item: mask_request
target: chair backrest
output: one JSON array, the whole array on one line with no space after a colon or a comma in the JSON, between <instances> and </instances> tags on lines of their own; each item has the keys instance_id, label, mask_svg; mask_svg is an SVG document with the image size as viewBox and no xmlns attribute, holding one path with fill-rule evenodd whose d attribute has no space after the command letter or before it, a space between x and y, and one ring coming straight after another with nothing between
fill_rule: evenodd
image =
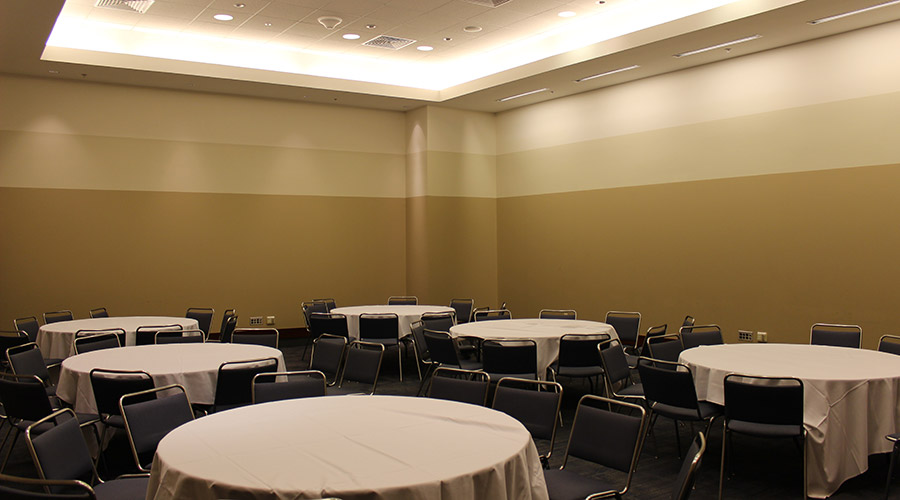
<instances>
[{"instance_id":1,"label":"chair backrest","mask_svg":"<svg viewBox=\"0 0 900 500\"><path fill-rule=\"evenodd\" d=\"M97 500L92 487L83 481L71 480L47 480L14 476L0 473L0 498L7 500ZM46 493L46 489L62 489L62 493Z\"/></svg>"},{"instance_id":2,"label":"chair backrest","mask_svg":"<svg viewBox=\"0 0 900 500\"><path fill-rule=\"evenodd\" d=\"M579 400L564 458L562 469L566 466L569 456L574 457L627 473L624 483L617 491L618 495L624 495L629 488L643 443L642 435L646 420L646 412L642 406L592 395L585 395ZM621 409L627 409L629 413L621 413Z\"/></svg>"},{"instance_id":3,"label":"chair backrest","mask_svg":"<svg viewBox=\"0 0 900 500\"><path fill-rule=\"evenodd\" d=\"M234 330L231 340L231 343L260 345L269 347L278 348L279 342L279 331L274 328L239 328Z\"/></svg>"},{"instance_id":4,"label":"chair backrest","mask_svg":"<svg viewBox=\"0 0 900 500\"><path fill-rule=\"evenodd\" d=\"M900 355L900 336L894 335L883 335L879 341L878 347L878 351L886 352L894 354Z\"/></svg>"},{"instance_id":5,"label":"chair backrest","mask_svg":"<svg viewBox=\"0 0 900 500\"><path fill-rule=\"evenodd\" d=\"M455 340L446 332L433 331L426 329L422 332L431 360L441 365L460 366L458 347Z\"/></svg>"},{"instance_id":6,"label":"chair backrest","mask_svg":"<svg viewBox=\"0 0 900 500\"><path fill-rule=\"evenodd\" d=\"M343 387L344 382L348 381L357 382L367 385L371 383L371 388L368 394L374 394L375 392L384 352L384 345L379 343L366 342L362 341L354 341L349 344L346 354L346 358L341 376L339 387Z\"/></svg>"},{"instance_id":7,"label":"chair backrest","mask_svg":"<svg viewBox=\"0 0 900 500\"><path fill-rule=\"evenodd\" d=\"M676 480L672 496L672 500L687 500L691 492L704 454L706 450L706 439L703 432L699 432L695 437L684 459Z\"/></svg>"},{"instance_id":8,"label":"chair backrest","mask_svg":"<svg viewBox=\"0 0 900 500\"><path fill-rule=\"evenodd\" d=\"M98 308L92 309L89 312L91 318L102 318L109 317L109 313L105 307Z\"/></svg>"},{"instance_id":9,"label":"chair backrest","mask_svg":"<svg viewBox=\"0 0 900 500\"><path fill-rule=\"evenodd\" d=\"M236 309L231 308L225 310L223 314L222 319L220 326L220 342L221 340L221 333L226 329L226 325L230 317L237 317Z\"/></svg>"},{"instance_id":10,"label":"chair backrest","mask_svg":"<svg viewBox=\"0 0 900 500\"><path fill-rule=\"evenodd\" d=\"M665 335L652 337L647 339L647 343L650 357L654 359L663 360L673 362L677 362L682 351L684 350L680 336L675 334Z\"/></svg>"},{"instance_id":11,"label":"chair backrest","mask_svg":"<svg viewBox=\"0 0 900 500\"><path fill-rule=\"evenodd\" d=\"M658 359L640 357L638 364L638 369L646 400L651 404L658 403L696 411L699 419L699 406L694 383L692 373L686 365Z\"/></svg>"},{"instance_id":12,"label":"chair backrest","mask_svg":"<svg viewBox=\"0 0 900 500\"><path fill-rule=\"evenodd\" d=\"M688 349L703 345L719 345L724 343L720 326L713 324L707 325L700 325L689 327L681 327L680 332L683 349Z\"/></svg>"},{"instance_id":13,"label":"chair backrest","mask_svg":"<svg viewBox=\"0 0 900 500\"><path fill-rule=\"evenodd\" d=\"M536 341L529 339L487 339L482 344L482 352L483 370L498 379L507 376L532 378L537 379L537 354Z\"/></svg>"},{"instance_id":14,"label":"chair backrest","mask_svg":"<svg viewBox=\"0 0 900 500\"><path fill-rule=\"evenodd\" d=\"M311 338L315 338L323 334L327 334L345 337L349 338L347 317L345 315L336 313L328 313L314 312L309 314L309 322L308 327Z\"/></svg>"},{"instance_id":15,"label":"chair backrest","mask_svg":"<svg viewBox=\"0 0 900 500\"><path fill-rule=\"evenodd\" d=\"M416 296L390 296L387 303L389 305L418 305L418 300Z\"/></svg>"},{"instance_id":16,"label":"chair backrest","mask_svg":"<svg viewBox=\"0 0 900 500\"><path fill-rule=\"evenodd\" d=\"M438 367L431 378L428 393L428 397L468 403L482 406L486 406L490 382L489 374L479 370L467 370L444 367Z\"/></svg>"},{"instance_id":17,"label":"chair backrest","mask_svg":"<svg viewBox=\"0 0 900 500\"><path fill-rule=\"evenodd\" d=\"M27 334L23 331L2 331L0 334L0 355L0 366L5 366L6 362L6 358L5 354L8 348L22 345L29 342Z\"/></svg>"},{"instance_id":18,"label":"chair backrest","mask_svg":"<svg viewBox=\"0 0 900 500\"><path fill-rule=\"evenodd\" d=\"M123 395L154 389L154 382L151 376L146 371L134 371L114 370L95 368L90 371L89 376L97 409L101 416L120 415L119 400ZM145 399L155 399L155 394L149 393Z\"/></svg>"},{"instance_id":19,"label":"chair backrest","mask_svg":"<svg viewBox=\"0 0 900 500\"><path fill-rule=\"evenodd\" d=\"M391 313L380 313L378 314L364 313L359 315L359 337L361 340L378 339L399 339L399 318L397 314Z\"/></svg>"},{"instance_id":20,"label":"chair backrest","mask_svg":"<svg viewBox=\"0 0 900 500\"><path fill-rule=\"evenodd\" d=\"M613 339L597 346L600 353L601 365L608 383L612 386L623 381L630 381L631 377L630 370L625 352L621 342L617 339Z\"/></svg>"},{"instance_id":21,"label":"chair backrest","mask_svg":"<svg viewBox=\"0 0 900 500\"><path fill-rule=\"evenodd\" d=\"M539 319L562 319L573 320L577 319L577 311L570 309L542 309L539 313Z\"/></svg>"},{"instance_id":22,"label":"chair backrest","mask_svg":"<svg viewBox=\"0 0 900 500\"><path fill-rule=\"evenodd\" d=\"M457 323L462 324L470 322L472 319L472 315L474 308L474 299L468 298L455 298L450 300L450 306L455 310Z\"/></svg>"},{"instance_id":23,"label":"chair backrest","mask_svg":"<svg viewBox=\"0 0 900 500\"><path fill-rule=\"evenodd\" d=\"M190 329L188 330L166 330L158 331L155 336L154 341L157 344L188 343L203 343L207 340L203 331L198 329Z\"/></svg>"},{"instance_id":24,"label":"chair backrest","mask_svg":"<svg viewBox=\"0 0 900 500\"><path fill-rule=\"evenodd\" d=\"M320 300L315 300L311 301L305 301L301 302L301 308L307 327L309 327L310 314L315 312L322 313L328 313L330 310L328 306L328 303Z\"/></svg>"},{"instance_id":25,"label":"chair backrest","mask_svg":"<svg viewBox=\"0 0 900 500\"><path fill-rule=\"evenodd\" d=\"M238 316L235 314L226 318L224 321L223 327L220 333L219 341L222 343L230 343L232 340L232 336L233 332L236 328Z\"/></svg>"},{"instance_id":26,"label":"chair backrest","mask_svg":"<svg viewBox=\"0 0 900 500\"><path fill-rule=\"evenodd\" d=\"M59 310L61 311L44 312L43 315L44 323L47 324L64 321L70 321L74 319L73 314L71 310Z\"/></svg>"},{"instance_id":27,"label":"chair backrest","mask_svg":"<svg viewBox=\"0 0 900 500\"><path fill-rule=\"evenodd\" d=\"M833 324L827 323L817 323L811 326L810 341L810 345L822 345L842 347L861 348L862 327L856 325Z\"/></svg>"},{"instance_id":28,"label":"chair backrest","mask_svg":"<svg viewBox=\"0 0 900 500\"><path fill-rule=\"evenodd\" d=\"M683 327L690 327L694 325L695 323L695 318L689 315L686 315L683 321L682 326Z\"/></svg>"},{"instance_id":29,"label":"chair backrest","mask_svg":"<svg viewBox=\"0 0 900 500\"><path fill-rule=\"evenodd\" d=\"M449 332L451 327L455 325L455 313L451 312L439 313L434 312L422 313L421 320L427 330Z\"/></svg>"},{"instance_id":30,"label":"chair backrest","mask_svg":"<svg viewBox=\"0 0 900 500\"><path fill-rule=\"evenodd\" d=\"M564 334L560 338L558 359L556 365L560 367L587 367L602 366L598 345L610 340L610 335L601 333L593 334L574 333L576 334Z\"/></svg>"},{"instance_id":31,"label":"chair backrest","mask_svg":"<svg viewBox=\"0 0 900 500\"><path fill-rule=\"evenodd\" d=\"M753 376L732 373L724 377L724 396L725 408L724 413L726 421L735 420L754 423L778 425L795 425L802 428L804 415L804 386L802 380L795 378L788 378Z\"/></svg>"},{"instance_id":32,"label":"chair backrest","mask_svg":"<svg viewBox=\"0 0 900 500\"><path fill-rule=\"evenodd\" d=\"M326 308L326 312L330 312L333 309L337 307L336 302L334 298L319 298L317 299L313 299L314 302L324 303Z\"/></svg>"},{"instance_id":33,"label":"chair backrest","mask_svg":"<svg viewBox=\"0 0 900 500\"><path fill-rule=\"evenodd\" d=\"M26 428L25 434L27 443L40 479L69 480L79 480L92 484L96 476L93 461L75 414L70 408L58 410L34 422Z\"/></svg>"},{"instance_id":34,"label":"chair backrest","mask_svg":"<svg viewBox=\"0 0 900 500\"><path fill-rule=\"evenodd\" d=\"M33 342L23 344L8 348L6 352L7 362L13 374L22 375L33 375L37 377L46 385L50 383L50 375L39 347Z\"/></svg>"},{"instance_id":35,"label":"chair backrest","mask_svg":"<svg viewBox=\"0 0 900 500\"><path fill-rule=\"evenodd\" d=\"M124 420L126 431L136 466L142 471L149 472L149 465L161 439L177 427L194 419L190 401L182 385L173 384L152 389L124 395L119 399L119 410Z\"/></svg>"},{"instance_id":36,"label":"chair backrest","mask_svg":"<svg viewBox=\"0 0 900 500\"><path fill-rule=\"evenodd\" d=\"M183 326L179 324L170 324L166 325L143 325L138 327L135 332L135 345L153 345L156 341L157 333L161 331L175 331L179 332L183 330Z\"/></svg>"},{"instance_id":37,"label":"chair backrest","mask_svg":"<svg viewBox=\"0 0 900 500\"><path fill-rule=\"evenodd\" d=\"M39 322L35 316L19 318L14 320L14 323L16 330L25 332L28 336L29 342L35 342L39 329Z\"/></svg>"},{"instance_id":38,"label":"chair backrest","mask_svg":"<svg viewBox=\"0 0 900 500\"><path fill-rule=\"evenodd\" d=\"M322 334L314 340L308 369L313 370L317 370L325 373L327 377L331 378L331 382L327 385L334 385L339 377L344 355L348 341L347 337L328 334Z\"/></svg>"},{"instance_id":39,"label":"chair backrest","mask_svg":"<svg viewBox=\"0 0 900 500\"><path fill-rule=\"evenodd\" d=\"M22 375L0 372L0 402L7 418L36 421L50 414L53 410L42 381L34 375Z\"/></svg>"},{"instance_id":40,"label":"chair backrest","mask_svg":"<svg viewBox=\"0 0 900 500\"><path fill-rule=\"evenodd\" d=\"M614 327L618 337L623 345L629 347L636 348L638 342L640 327L641 316L640 312L614 311L608 311L605 318L605 323L609 324Z\"/></svg>"},{"instance_id":41,"label":"chair backrest","mask_svg":"<svg viewBox=\"0 0 900 500\"><path fill-rule=\"evenodd\" d=\"M274 401L309 397L326 396L326 378L323 372L315 370L307 370L303 371L257 373L252 380L252 400L253 404Z\"/></svg>"},{"instance_id":42,"label":"chair backrest","mask_svg":"<svg viewBox=\"0 0 900 500\"><path fill-rule=\"evenodd\" d=\"M79 330L75 335L73 342L74 352L78 354L104 349L121 347L121 342L120 338L125 336L125 329L111 329L109 330Z\"/></svg>"},{"instance_id":43,"label":"chair backrest","mask_svg":"<svg viewBox=\"0 0 900 500\"><path fill-rule=\"evenodd\" d=\"M204 307L192 307L187 309L185 316L187 318L195 319L198 323L198 328L204 332L207 337L209 335L212 319L215 313L214 308Z\"/></svg>"},{"instance_id":44,"label":"chair backrest","mask_svg":"<svg viewBox=\"0 0 900 500\"><path fill-rule=\"evenodd\" d=\"M492 404L493 409L504 412L522 423L535 439L550 440L550 445L546 457L550 456L554 443L563 393L563 389L560 383L505 377L500 379L497 383Z\"/></svg>"},{"instance_id":45,"label":"chair backrest","mask_svg":"<svg viewBox=\"0 0 900 500\"><path fill-rule=\"evenodd\" d=\"M498 309L496 310L489 309L485 310L478 310L474 312L473 317L476 322L480 321L499 320L512 319L511 311L507 309Z\"/></svg>"},{"instance_id":46,"label":"chair backrest","mask_svg":"<svg viewBox=\"0 0 900 500\"><path fill-rule=\"evenodd\" d=\"M277 357L225 362L219 366L216 383L214 410L218 411L222 409L252 404L252 382L255 375L266 372L276 372L278 364Z\"/></svg>"}]
</instances>

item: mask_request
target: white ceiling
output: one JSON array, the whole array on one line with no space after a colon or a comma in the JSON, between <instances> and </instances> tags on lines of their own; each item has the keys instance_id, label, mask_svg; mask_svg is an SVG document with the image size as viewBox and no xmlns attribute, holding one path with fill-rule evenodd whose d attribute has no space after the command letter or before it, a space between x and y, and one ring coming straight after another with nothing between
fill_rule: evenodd
<instances>
[{"instance_id":1,"label":"white ceiling","mask_svg":"<svg viewBox=\"0 0 900 500\"><path fill-rule=\"evenodd\" d=\"M158 0L144 13L95 7L96 0L13 0L0 2L0 72L322 102L398 110L411 109L429 103L494 112L873 25L900 19L900 3L813 26L807 21L885 2L881 0L606 0L509 0L494 8L483 4L493 0ZM762 35L757 40L678 59L672 55L752 35ZM362 45L381 34L415 41L397 50ZM579 83L578 78L636 65L640 67ZM324 15L342 18L337 27L330 31L316 20ZM502 97L545 88L543 92L501 103ZM233 15L232 21L217 21L211 16L222 13ZM575 17L559 17L561 11L574 11ZM423 44L434 48L426 53L416 49ZM356 40L343 39L344 34L359 34Z\"/></svg>"}]
</instances>

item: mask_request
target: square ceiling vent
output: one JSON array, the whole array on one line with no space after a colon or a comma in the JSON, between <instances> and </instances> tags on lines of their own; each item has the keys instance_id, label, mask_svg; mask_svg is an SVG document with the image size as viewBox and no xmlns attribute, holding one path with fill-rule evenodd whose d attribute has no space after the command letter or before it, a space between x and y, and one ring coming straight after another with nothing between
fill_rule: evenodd
<instances>
[{"instance_id":1,"label":"square ceiling vent","mask_svg":"<svg viewBox=\"0 0 900 500\"><path fill-rule=\"evenodd\" d=\"M394 50L398 50L415 42L415 40L383 35L381 35L361 44L367 46L376 47Z\"/></svg>"},{"instance_id":2,"label":"square ceiling vent","mask_svg":"<svg viewBox=\"0 0 900 500\"><path fill-rule=\"evenodd\" d=\"M512 0L464 0L469 3L489 7L498 7Z\"/></svg>"},{"instance_id":3,"label":"square ceiling vent","mask_svg":"<svg viewBox=\"0 0 900 500\"><path fill-rule=\"evenodd\" d=\"M96 7L113 9L118 10L122 10L144 14L153 4L155 0L97 0L95 4Z\"/></svg>"}]
</instances>

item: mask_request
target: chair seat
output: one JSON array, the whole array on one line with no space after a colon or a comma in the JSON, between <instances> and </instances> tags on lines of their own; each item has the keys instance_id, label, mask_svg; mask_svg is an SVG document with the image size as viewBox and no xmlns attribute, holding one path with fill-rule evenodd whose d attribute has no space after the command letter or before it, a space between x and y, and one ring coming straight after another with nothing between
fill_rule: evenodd
<instances>
[{"instance_id":1,"label":"chair seat","mask_svg":"<svg viewBox=\"0 0 900 500\"><path fill-rule=\"evenodd\" d=\"M639 383L635 383L628 386L617 392L618 395L623 396L644 396L643 384Z\"/></svg>"},{"instance_id":2,"label":"chair seat","mask_svg":"<svg viewBox=\"0 0 900 500\"><path fill-rule=\"evenodd\" d=\"M98 500L104 500L108 499L113 500L142 500L146 498L149 480L149 477L143 477L120 478L97 484L93 488L96 496Z\"/></svg>"},{"instance_id":3,"label":"chair seat","mask_svg":"<svg viewBox=\"0 0 900 500\"><path fill-rule=\"evenodd\" d=\"M602 367L598 366L585 366L581 367L569 366L561 366L563 367L554 366L553 368L557 375L569 377L590 377L603 375L604 372Z\"/></svg>"},{"instance_id":4,"label":"chair seat","mask_svg":"<svg viewBox=\"0 0 900 500\"><path fill-rule=\"evenodd\" d=\"M100 421L100 418L98 414L84 413L76 413L76 418L78 422L79 426L83 427ZM34 421L23 420L19 420L13 423L14 426L24 432L27 427L34 423ZM47 422L33 428L31 431L39 433L51 428L52 424Z\"/></svg>"},{"instance_id":5,"label":"chair seat","mask_svg":"<svg viewBox=\"0 0 900 500\"><path fill-rule=\"evenodd\" d=\"M564 469L548 469L544 471L544 476L548 491L550 500L582 500L592 494L602 492L610 492L610 497L614 496L615 488L610 484L601 480L590 477L582 476Z\"/></svg>"},{"instance_id":6,"label":"chair seat","mask_svg":"<svg viewBox=\"0 0 900 500\"><path fill-rule=\"evenodd\" d=\"M123 416L119 415L109 415L103 418L103 423L111 427L123 429L125 428Z\"/></svg>"},{"instance_id":7,"label":"chair seat","mask_svg":"<svg viewBox=\"0 0 900 500\"><path fill-rule=\"evenodd\" d=\"M798 437L803 435L803 425L768 424L736 420L732 419L727 422L727 426L730 431L746 434L759 437Z\"/></svg>"},{"instance_id":8,"label":"chair seat","mask_svg":"<svg viewBox=\"0 0 900 500\"><path fill-rule=\"evenodd\" d=\"M460 364L458 365L445 365L453 368L459 368L467 370L479 370L483 368L483 364L477 361L471 360L461 359L459 360Z\"/></svg>"},{"instance_id":9,"label":"chair seat","mask_svg":"<svg viewBox=\"0 0 900 500\"><path fill-rule=\"evenodd\" d=\"M406 339L406 336L402 339L394 338L360 338L361 341L367 342L378 343L387 346L396 346L400 344L401 340Z\"/></svg>"},{"instance_id":10,"label":"chair seat","mask_svg":"<svg viewBox=\"0 0 900 500\"><path fill-rule=\"evenodd\" d=\"M509 377L516 378L533 380L537 380L536 373L495 373L487 372L489 376L491 381L498 381L503 378Z\"/></svg>"},{"instance_id":11,"label":"chair seat","mask_svg":"<svg viewBox=\"0 0 900 500\"><path fill-rule=\"evenodd\" d=\"M681 420L704 420L722 414L722 406L704 401L698 401L699 413L697 409L674 406L656 402L652 406L653 411L672 419Z\"/></svg>"}]
</instances>

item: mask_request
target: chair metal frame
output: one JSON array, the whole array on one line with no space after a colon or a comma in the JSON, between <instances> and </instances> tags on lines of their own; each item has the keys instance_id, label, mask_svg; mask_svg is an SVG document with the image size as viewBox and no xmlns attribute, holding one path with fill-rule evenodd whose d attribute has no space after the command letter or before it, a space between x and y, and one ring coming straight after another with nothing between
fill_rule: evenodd
<instances>
[{"instance_id":1,"label":"chair metal frame","mask_svg":"<svg viewBox=\"0 0 900 500\"><path fill-rule=\"evenodd\" d=\"M327 367L316 363L317 358L316 353L319 342L324 346L329 342L341 342L340 351L337 357L332 381L327 384L329 386L334 386L338 381L340 377L346 350L349 342L347 337L328 334L322 334L314 340L311 354L309 359L308 370L316 370L326 372L322 369Z\"/></svg>"},{"instance_id":2,"label":"chair metal frame","mask_svg":"<svg viewBox=\"0 0 900 500\"><path fill-rule=\"evenodd\" d=\"M480 370L469 370L438 366L431 377L427 392L427 397L476 404L486 407L490 386L490 377L487 373ZM476 391L481 392L480 403L468 397L470 392L474 394ZM441 380L436 387L435 380ZM459 396L463 391L467 396ZM434 393L437 386L437 394Z\"/></svg>"},{"instance_id":3,"label":"chair metal frame","mask_svg":"<svg viewBox=\"0 0 900 500\"><path fill-rule=\"evenodd\" d=\"M615 399L625 400L632 399L643 405L646 401L643 395L643 390L641 385L635 383L632 374L622 343L616 337L598 345L598 349L604 370L604 378L607 397ZM621 354L620 360L621 366L610 365L610 363L616 361L610 357L616 355L608 349L618 349ZM635 387L635 394L627 394L622 392L629 387ZM617 388L620 383L622 385Z\"/></svg>"},{"instance_id":4,"label":"chair metal frame","mask_svg":"<svg viewBox=\"0 0 900 500\"><path fill-rule=\"evenodd\" d=\"M862 328L858 325L827 323L814 323L810 329L810 345L824 345L842 347L855 347L853 346L824 342L821 337L822 333L849 334L855 331L858 336L855 348L861 348L862 336L863 335ZM815 337L819 337L818 341Z\"/></svg>"},{"instance_id":5,"label":"chair metal frame","mask_svg":"<svg viewBox=\"0 0 900 500\"><path fill-rule=\"evenodd\" d=\"M368 379L360 377L356 371L356 366L354 362L357 356L354 352L360 350L379 351L379 358L377 363L377 367L374 371L374 377L371 389L369 393L371 395L375 393L383 359L385 348L384 344L373 342L368 342L357 340L353 340L347 347L345 357L338 387L342 388L345 381L357 382L367 384L371 382ZM347 378L348 367L351 369L350 378Z\"/></svg>"},{"instance_id":6,"label":"chair metal frame","mask_svg":"<svg viewBox=\"0 0 900 500\"><path fill-rule=\"evenodd\" d=\"M463 324L472 321L472 316L474 312L474 299L470 298L452 298L448 307L452 307L456 313L456 319L458 324ZM464 319L460 314L460 311L464 310L467 309L468 313Z\"/></svg>"},{"instance_id":7,"label":"chair metal frame","mask_svg":"<svg viewBox=\"0 0 900 500\"><path fill-rule=\"evenodd\" d=\"M672 500L687 500L693 488L698 470L707 447L707 439L703 432L698 432L689 448L681 467L676 484L676 490Z\"/></svg>"},{"instance_id":8,"label":"chair metal frame","mask_svg":"<svg viewBox=\"0 0 900 500\"><path fill-rule=\"evenodd\" d=\"M541 309L538 318L541 319L556 319L577 320L577 314L576 310L572 309Z\"/></svg>"},{"instance_id":9,"label":"chair metal frame","mask_svg":"<svg viewBox=\"0 0 900 500\"><path fill-rule=\"evenodd\" d=\"M236 328L232 333L232 343L237 343L261 345L278 348L279 344L280 333L275 327L264 327L260 328ZM235 340L237 338L246 340L251 339L254 335L258 335L262 337L269 338L274 334L274 346L267 342L239 342Z\"/></svg>"},{"instance_id":10,"label":"chair metal frame","mask_svg":"<svg viewBox=\"0 0 900 500\"><path fill-rule=\"evenodd\" d=\"M388 298L387 305L418 305L418 300L417 296L404 295L402 296L391 296Z\"/></svg>"},{"instance_id":11,"label":"chair metal frame","mask_svg":"<svg viewBox=\"0 0 900 500\"><path fill-rule=\"evenodd\" d=\"M640 312L632 311L607 311L604 322L613 326L622 345L626 352L630 349L632 353L636 353L642 338L640 331L640 325L642 317ZM623 335L615 325L620 322L636 322L632 332L631 328ZM633 332L633 339L628 336Z\"/></svg>"},{"instance_id":12,"label":"chair metal frame","mask_svg":"<svg viewBox=\"0 0 900 500\"><path fill-rule=\"evenodd\" d=\"M30 342L10 347L6 350L6 357L7 365L13 375L34 375L40 380L45 387L53 387L49 371L54 365L45 364L43 356L38 345L33 342ZM26 363L28 355L35 358L40 357L41 362L39 367L37 362L33 363L27 363L24 367L20 362L17 368L16 359L25 359ZM33 368L30 373L22 372L22 367L27 368ZM27 354L31 351L37 351L37 354Z\"/></svg>"},{"instance_id":13,"label":"chair metal frame","mask_svg":"<svg viewBox=\"0 0 900 500\"><path fill-rule=\"evenodd\" d=\"M424 323L420 320L410 323L410 337L412 337L413 345L416 356L416 366L419 379L422 382L423 376L421 367L426 365L426 375L428 375L432 369L432 364L434 363L431 359L424 333L425 328Z\"/></svg>"},{"instance_id":14,"label":"chair metal frame","mask_svg":"<svg viewBox=\"0 0 900 500\"><path fill-rule=\"evenodd\" d=\"M492 401L491 408L506 413L522 423L531 434L533 438L549 440L549 447L547 453L539 455L541 462L547 469L554 446L557 429L557 423L561 421L560 413L563 395L563 386L556 382L526 379L514 377L503 377L497 381ZM553 402L544 393L551 392L556 394L555 409L552 416L547 416L546 421L537 422L533 419L542 420L532 413L539 409L547 410L540 406L546 402ZM522 411L514 405L508 406L503 405L504 398L520 396L532 393L538 396L531 397L528 411ZM550 431L548 435L545 431L549 422ZM502 404L498 409L498 398Z\"/></svg>"},{"instance_id":15,"label":"chair metal frame","mask_svg":"<svg viewBox=\"0 0 900 500\"><path fill-rule=\"evenodd\" d=\"M81 480L48 480L15 476L0 473L0 497L8 497L20 500L49 500L53 499L64 500L97 500L96 494L91 486ZM68 492L59 494L50 494L45 490L55 486L65 487ZM23 485L28 488L40 488L41 491L13 488L2 483L13 483ZM73 491L80 488L81 492Z\"/></svg>"},{"instance_id":16,"label":"chair metal frame","mask_svg":"<svg viewBox=\"0 0 900 500\"><path fill-rule=\"evenodd\" d=\"M211 307L190 307L186 310L185 317L188 318L198 320L198 328L203 331L206 335L208 337L212 324L212 320L215 314L215 309Z\"/></svg>"},{"instance_id":17,"label":"chair metal frame","mask_svg":"<svg viewBox=\"0 0 900 500\"><path fill-rule=\"evenodd\" d=\"M297 371L265 372L256 374L253 378L251 384L251 392L252 404L256 404L287 399L293 399L305 397L314 397L327 395L327 381L324 373L317 370L301 370ZM267 398L263 401L258 401L257 394L258 387L263 385L280 384L292 384L291 378L301 378L305 381L310 381L315 382L315 379L321 379L321 394L307 394L298 396L288 397ZM269 378L273 378L272 382L265 382L261 380Z\"/></svg>"},{"instance_id":18,"label":"chair metal frame","mask_svg":"<svg viewBox=\"0 0 900 500\"><path fill-rule=\"evenodd\" d=\"M151 472L141 464L140 454L149 450L138 450L135 442L134 433L135 432L133 418L129 419L126 409L131 405L145 404L154 405L168 397L175 397L179 395L171 395L160 398L159 394L164 392L173 391L180 392L186 402L185 415L190 415L190 418L178 425L179 426L194 419L194 414L189 397L186 392L185 388L179 384L171 384L124 395L119 398L119 410L122 416L132 454L136 467L142 472ZM159 441L169 432L176 427L167 430L164 434L159 436L155 446L158 446ZM154 395L156 398L148 400L149 395ZM135 403L125 404L132 400L138 400Z\"/></svg>"},{"instance_id":19,"label":"chair metal frame","mask_svg":"<svg viewBox=\"0 0 900 500\"><path fill-rule=\"evenodd\" d=\"M37 317L33 316L17 318L14 320L15 330L25 332L30 342L36 342L36 337L40 327Z\"/></svg>"},{"instance_id":20,"label":"chair metal frame","mask_svg":"<svg viewBox=\"0 0 900 500\"><path fill-rule=\"evenodd\" d=\"M894 354L900 354L900 336L891 334L887 334L880 337L878 345L877 350L882 352L886 352Z\"/></svg>"}]
</instances>

